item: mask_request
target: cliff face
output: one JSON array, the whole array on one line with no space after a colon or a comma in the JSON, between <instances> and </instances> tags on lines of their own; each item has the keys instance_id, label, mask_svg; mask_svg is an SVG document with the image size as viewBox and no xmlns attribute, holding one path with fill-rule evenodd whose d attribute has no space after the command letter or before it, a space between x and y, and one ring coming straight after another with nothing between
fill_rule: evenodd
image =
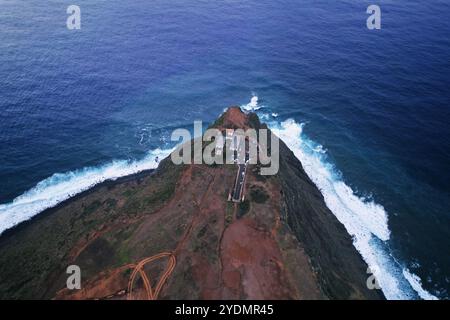
<instances>
[{"instance_id":1,"label":"cliff face","mask_svg":"<svg viewBox=\"0 0 450 320\"><path fill-rule=\"evenodd\" d=\"M284 143L280 142L280 171L276 176L259 176L258 166L249 166L245 183L246 200L239 204L227 201L228 195L234 184L237 165L175 165L168 159L163 160L156 172L142 174L115 182L106 183L69 201L0 236L0 298L117 299L315 299L383 298L379 291L369 291L366 286L366 267L343 227L327 208L319 191L306 175L300 163ZM261 124L255 114L246 115L237 108L231 108L212 125L222 130L228 128L259 128ZM73 264L78 265L82 272L82 290L66 290L66 267Z\"/></svg>"},{"instance_id":2,"label":"cliff face","mask_svg":"<svg viewBox=\"0 0 450 320\"><path fill-rule=\"evenodd\" d=\"M285 144L280 143L280 166L279 177L283 192L284 207L283 216L299 241L304 247L317 274L322 291L329 299L380 299L385 298L380 290L369 290L366 284L367 276L367 266L352 244L352 240L343 226L326 206L322 195L306 174L298 160Z\"/></svg>"},{"instance_id":3,"label":"cliff face","mask_svg":"<svg viewBox=\"0 0 450 320\"><path fill-rule=\"evenodd\" d=\"M306 252L318 280L318 285L324 297L331 299L384 299L383 293L379 290L370 290L367 286L367 266L360 255L353 246L351 237L346 231L344 227L327 207L319 190L307 175L300 162L284 142L280 141L279 147L280 161L280 168L277 176L282 194L281 205L281 216ZM250 114L248 118L252 128L268 128L263 124L261 124L256 114Z\"/></svg>"}]
</instances>

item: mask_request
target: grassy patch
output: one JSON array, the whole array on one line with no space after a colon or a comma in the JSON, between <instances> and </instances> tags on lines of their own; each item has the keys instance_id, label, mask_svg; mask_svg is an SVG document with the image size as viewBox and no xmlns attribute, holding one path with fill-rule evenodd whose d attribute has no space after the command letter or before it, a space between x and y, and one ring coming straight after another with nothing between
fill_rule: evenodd
<instances>
[{"instance_id":1,"label":"grassy patch","mask_svg":"<svg viewBox=\"0 0 450 320\"><path fill-rule=\"evenodd\" d=\"M132 197L133 196L137 193L137 190L133 188L131 188L127 189L124 193L123 191L123 196L127 197L128 198Z\"/></svg>"},{"instance_id":2,"label":"grassy patch","mask_svg":"<svg viewBox=\"0 0 450 320\"><path fill-rule=\"evenodd\" d=\"M131 276L132 270L130 267L129 269L127 269L123 271L123 275L128 278L129 277Z\"/></svg>"},{"instance_id":3,"label":"grassy patch","mask_svg":"<svg viewBox=\"0 0 450 320\"><path fill-rule=\"evenodd\" d=\"M141 211L141 204L139 200L134 197L127 200L123 208L123 209L127 214L136 215Z\"/></svg>"},{"instance_id":4,"label":"grassy patch","mask_svg":"<svg viewBox=\"0 0 450 320\"><path fill-rule=\"evenodd\" d=\"M227 202L226 210L225 215L225 225L228 226L233 220L233 203L231 202Z\"/></svg>"},{"instance_id":5,"label":"grassy patch","mask_svg":"<svg viewBox=\"0 0 450 320\"><path fill-rule=\"evenodd\" d=\"M116 257L117 265L124 265L132 262L129 253L127 249L122 248L116 253Z\"/></svg>"},{"instance_id":6,"label":"grassy patch","mask_svg":"<svg viewBox=\"0 0 450 320\"><path fill-rule=\"evenodd\" d=\"M251 205L250 206L250 201L247 199L245 200L239 204L237 215L237 218L241 218L243 216L247 213L249 212Z\"/></svg>"},{"instance_id":7,"label":"grassy patch","mask_svg":"<svg viewBox=\"0 0 450 320\"><path fill-rule=\"evenodd\" d=\"M117 200L116 199L108 198L108 199L104 201L104 205L105 204L108 211L113 209L115 208L117 204Z\"/></svg>"},{"instance_id":8,"label":"grassy patch","mask_svg":"<svg viewBox=\"0 0 450 320\"><path fill-rule=\"evenodd\" d=\"M95 211L102 205L100 201L96 200L95 200L83 209L83 215L88 215L94 212Z\"/></svg>"},{"instance_id":9,"label":"grassy patch","mask_svg":"<svg viewBox=\"0 0 450 320\"><path fill-rule=\"evenodd\" d=\"M198 232L197 237L198 238L200 238L204 236L207 230L207 225L206 225Z\"/></svg>"},{"instance_id":10,"label":"grassy patch","mask_svg":"<svg viewBox=\"0 0 450 320\"><path fill-rule=\"evenodd\" d=\"M123 230L115 229L99 238L86 247L75 261L71 258L71 251L95 232L106 226L112 226L128 218L130 214L145 214L153 212L173 195L177 181L184 166L175 166L169 159L161 160L160 165L152 176L143 178L139 187L134 181L116 183L113 187L101 188L80 198L69 202L44 217L34 219L32 223L24 225L9 236L0 237L0 299L48 299L53 297L58 290L65 287L66 276L65 269L69 264L79 264L82 269L82 277L86 279L100 271L117 265L128 263L131 259L147 254L150 248L157 253L171 247L159 239L171 239L170 234L152 236L149 242L130 247L127 241L132 237L135 225L129 228L123 226Z\"/></svg>"},{"instance_id":11,"label":"grassy patch","mask_svg":"<svg viewBox=\"0 0 450 320\"><path fill-rule=\"evenodd\" d=\"M263 188L259 187L253 187L250 192L251 200L257 203L265 203L269 198L270 197Z\"/></svg>"},{"instance_id":12,"label":"grassy patch","mask_svg":"<svg viewBox=\"0 0 450 320\"><path fill-rule=\"evenodd\" d=\"M169 199L173 194L175 190L175 186L172 184L167 184L161 189L154 192L148 197L144 200L144 206L148 206L156 204L161 203Z\"/></svg>"}]
</instances>

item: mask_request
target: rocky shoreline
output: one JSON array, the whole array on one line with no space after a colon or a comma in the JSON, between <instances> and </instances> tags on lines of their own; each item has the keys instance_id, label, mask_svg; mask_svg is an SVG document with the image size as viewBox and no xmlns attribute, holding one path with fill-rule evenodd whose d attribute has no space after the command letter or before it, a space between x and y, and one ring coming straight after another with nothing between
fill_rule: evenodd
<instances>
[{"instance_id":1,"label":"rocky shoreline","mask_svg":"<svg viewBox=\"0 0 450 320\"><path fill-rule=\"evenodd\" d=\"M235 176L235 166L175 165L166 157L158 168L115 180L104 182L4 232L0 237L0 299L123 299L132 294L139 299L145 299L145 279L137 280L134 291L128 293L131 270L140 262L153 256L163 257L144 269L150 279L162 277L159 298L168 299L384 299L381 290L369 290L366 285L367 266L353 246L351 237L327 207L320 192L307 176L299 161L284 143L280 140L280 169L277 175L267 178L258 175L254 166L246 182L249 195L245 205L228 203L226 198ZM254 128L265 127L255 114L246 115L238 108L231 108L212 125L220 129L245 125ZM66 267L71 264L79 265L83 271L83 290L74 293L65 289ZM171 269L164 271L165 257L173 258Z\"/></svg>"}]
</instances>

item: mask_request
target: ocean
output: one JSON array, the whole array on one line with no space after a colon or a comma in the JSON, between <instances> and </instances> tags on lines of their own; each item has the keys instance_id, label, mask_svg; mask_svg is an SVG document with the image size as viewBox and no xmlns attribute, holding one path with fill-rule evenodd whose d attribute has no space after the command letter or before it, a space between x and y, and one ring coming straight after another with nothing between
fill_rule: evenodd
<instances>
[{"instance_id":1,"label":"ocean","mask_svg":"<svg viewBox=\"0 0 450 320\"><path fill-rule=\"evenodd\" d=\"M450 20L450 3L444 0L418 1L377 1L382 13L381 30L368 30L366 25L368 1L281 0L277 1L253 0L201 1L185 0L119 1L115 0L39 1L0 0L0 233L5 230L103 181L157 167L159 159L169 154L175 145L169 138L175 128L192 129L194 119L210 123L228 106L239 105L246 110L254 110L282 138L301 161L308 175L321 191L328 206L353 237L355 246L376 276L388 299L448 299L450 287ZM81 9L81 30L66 29L67 7L76 3Z\"/></svg>"}]
</instances>

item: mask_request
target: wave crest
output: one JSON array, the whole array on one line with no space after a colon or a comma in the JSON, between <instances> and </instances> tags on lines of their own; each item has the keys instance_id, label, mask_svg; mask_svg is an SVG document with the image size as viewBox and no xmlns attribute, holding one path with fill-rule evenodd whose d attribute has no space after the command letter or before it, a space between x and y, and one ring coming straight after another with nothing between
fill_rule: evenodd
<instances>
[{"instance_id":1,"label":"wave crest","mask_svg":"<svg viewBox=\"0 0 450 320\"><path fill-rule=\"evenodd\" d=\"M352 189L341 178L341 173L331 164L327 161L326 152L321 145L314 142L303 134L304 123L300 124L291 118L280 123L275 121L268 123L270 128L290 149L301 162L306 173L319 189L323 195L327 206L344 226L353 239L354 246L360 253L379 283L387 299L432 299L438 299L421 287L420 279L416 276L409 273L405 274L405 268L393 258L388 247L388 241L390 237L390 231L388 225L388 215L383 206L372 201L367 201L363 198L358 197Z\"/></svg>"},{"instance_id":2,"label":"wave crest","mask_svg":"<svg viewBox=\"0 0 450 320\"><path fill-rule=\"evenodd\" d=\"M154 169L159 165L157 159L161 159L169 155L172 150L165 150L157 149L150 152L144 159L137 161L114 161L108 164L97 167L89 167L65 173L55 173L50 177L40 182L34 187L16 198L12 202L0 205L0 234L16 225L33 217L46 209L53 207L65 200L91 188L94 186L107 180L112 180L146 170Z\"/></svg>"}]
</instances>

